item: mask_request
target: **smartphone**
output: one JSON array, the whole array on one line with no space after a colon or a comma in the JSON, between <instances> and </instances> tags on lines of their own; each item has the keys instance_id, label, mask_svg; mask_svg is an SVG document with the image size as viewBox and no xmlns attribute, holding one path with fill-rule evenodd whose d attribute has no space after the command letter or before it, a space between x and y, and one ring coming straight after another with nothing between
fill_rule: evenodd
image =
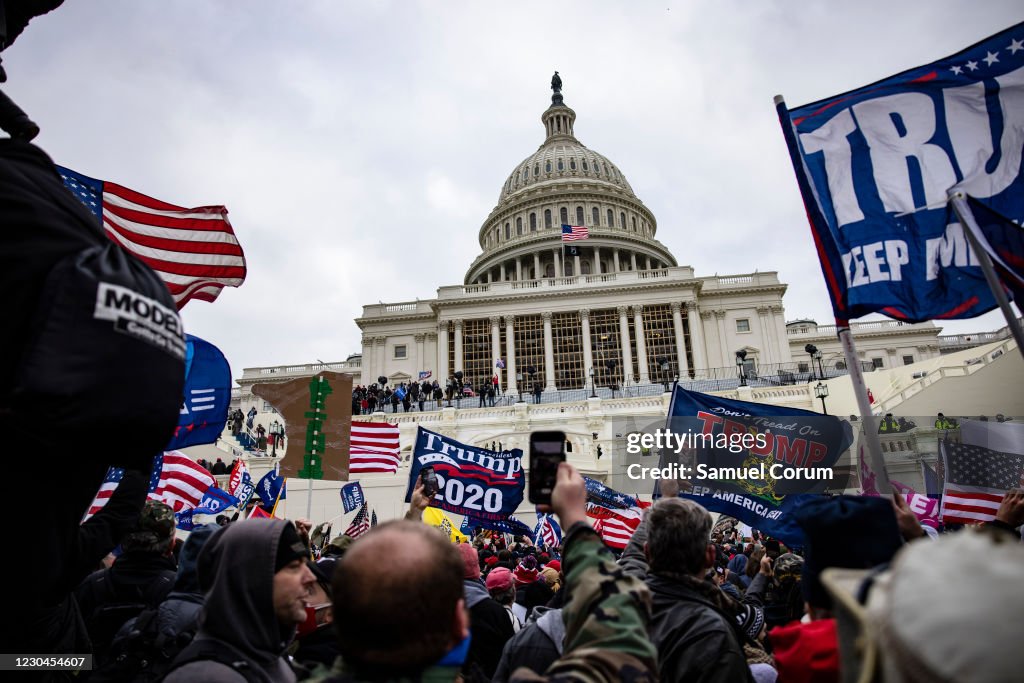
<instances>
[{"instance_id":1,"label":"smartphone","mask_svg":"<svg viewBox=\"0 0 1024 683\"><path fill-rule=\"evenodd\" d=\"M433 498L438 493L439 489L437 475L432 466L424 466L420 472L420 477L423 484L423 494L429 498Z\"/></svg>"},{"instance_id":2,"label":"smartphone","mask_svg":"<svg viewBox=\"0 0 1024 683\"><path fill-rule=\"evenodd\" d=\"M565 433L561 431L541 431L530 434L529 451L530 458L529 465L529 489L528 498L531 503L538 504L551 504L551 494L555 485L558 465L566 460L565 449Z\"/></svg>"}]
</instances>

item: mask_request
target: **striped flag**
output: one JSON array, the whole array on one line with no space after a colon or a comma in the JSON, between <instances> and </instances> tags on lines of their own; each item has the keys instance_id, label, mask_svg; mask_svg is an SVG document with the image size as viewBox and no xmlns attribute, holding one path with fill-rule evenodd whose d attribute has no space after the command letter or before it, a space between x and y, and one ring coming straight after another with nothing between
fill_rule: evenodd
<instances>
[{"instance_id":1,"label":"striped flag","mask_svg":"<svg viewBox=\"0 0 1024 683\"><path fill-rule=\"evenodd\" d=\"M351 427L350 456L350 474L379 473L396 473L400 462L399 456L400 446L398 425L388 423L353 421Z\"/></svg>"},{"instance_id":2,"label":"striped flag","mask_svg":"<svg viewBox=\"0 0 1024 683\"><path fill-rule=\"evenodd\" d=\"M607 546L617 549L624 549L642 520L642 510L637 507L626 509L612 509L593 503L587 503L587 515L592 519L596 520L593 525Z\"/></svg>"},{"instance_id":3,"label":"striped flag","mask_svg":"<svg viewBox=\"0 0 1024 683\"><path fill-rule=\"evenodd\" d=\"M176 512L186 509L197 507L206 492L217 483L213 475L180 452L169 451L155 457L151 475L148 498L161 501L168 505Z\"/></svg>"},{"instance_id":4,"label":"striped flag","mask_svg":"<svg viewBox=\"0 0 1024 683\"><path fill-rule=\"evenodd\" d=\"M562 241L567 242L581 240L589 239L589 232L587 226L573 226L564 224L561 226L562 232Z\"/></svg>"},{"instance_id":5,"label":"striped flag","mask_svg":"<svg viewBox=\"0 0 1024 683\"><path fill-rule=\"evenodd\" d=\"M945 467L945 480L942 494L941 517L944 523L971 524L993 520L1006 492L1024 483L1024 454L998 452L981 446L947 442L940 442L940 451Z\"/></svg>"},{"instance_id":6,"label":"striped flag","mask_svg":"<svg viewBox=\"0 0 1024 683\"><path fill-rule=\"evenodd\" d=\"M94 499L82 520L83 523L104 507L118 486L124 475L124 469L120 468L110 467Z\"/></svg>"},{"instance_id":7,"label":"striped flag","mask_svg":"<svg viewBox=\"0 0 1024 683\"><path fill-rule=\"evenodd\" d=\"M560 527L551 515L538 512L538 522L533 535L533 541L535 546L539 546L544 545L550 548L558 547L561 543L562 532Z\"/></svg>"},{"instance_id":8,"label":"striped flag","mask_svg":"<svg viewBox=\"0 0 1024 683\"><path fill-rule=\"evenodd\" d=\"M371 523L369 517L368 506L365 502L356 514L348 528L345 530L344 535L354 539L359 537L371 529Z\"/></svg>"},{"instance_id":9,"label":"striped flag","mask_svg":"<svg viewBox=\"0 0 1024 683\"><path fill-rule=\"evenodd\" d=\"M91 178L58 166L66 187L100 220L109 238L150 266L169 288L179 310L192 298L213 302L225 286L240 286L246 277L246 264L242 249L227 218L227 209L222 206L185 208L154 199L114 183Z\"/></svg>"}]
</instances>

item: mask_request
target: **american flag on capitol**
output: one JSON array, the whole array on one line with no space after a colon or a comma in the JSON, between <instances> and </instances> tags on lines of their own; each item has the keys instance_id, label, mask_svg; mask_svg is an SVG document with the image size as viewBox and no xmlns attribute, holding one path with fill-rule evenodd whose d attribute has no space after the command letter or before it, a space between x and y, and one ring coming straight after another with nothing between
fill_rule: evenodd
<instances>
[{"instance_id":1,"label":"american flag on capitol","mask_svg":"<svg viewBox=\"0 0 1024 683\"><path fill-rule=\"evenodd\" d=\"M561 226L562 230L562 241L565 242L588 239L589 235L588 227L584 226L573 226L564 224Z\"/></svg>"},{"instance_id":2,"label":"american flag on capitol","mask_svg":"<svg viewBox=\"0 0 1024 683\"><path fill-rule=\"evenodd\" d=\"M351 427L350 450L350 474L378 473L396 473L398 469L400 445L399 438L399 429L397 424L353 421Z\"/></svg>"},{"instance_id":3,"label":"american flag on capitol","mask_svg":"<svg viewBox=\"0 0 1024 683\"><path fill-rule=\"evenodd\" d=\"M371 527L368 508L368 504L364 503L353 519L350 525L343 534L355 539L369 531Z\"/></svg>"},{"instance_id":4,"label":"american flag on capitol","mask_svg":"<svg viewBox=\"0 0 1024 683\"><path fill-rule=\"evenodd\" d=\"M58 166L66 187L100 220L109 238L150 266L165 283L180 310L192 298L213 302L225 286L240 286L246 277L246 266L243 252L227 218L227 209L222 206L184 208L152 198L111 182L94 179Z\"/></svg>"},{"instance_id":5,"label":"american flag on capitol","mask_svg":"<svg viewBox=\"0 0 1024 683\"><path fill-rule=\"evenodd\" d=\"M945 479L942 495L941 519L947 523L971 524L993 520L1006 491L1020 486L1024 480L1024 455L994 451L981 446L958 443L940 442L940 452L944 461Z\"/></svg>"},{"instance_id":6,"label":"american flag on capitol","mask_svg":"<svg viewBox=\"0 0 1024 683\"><path fill-rule=\"evenodd\" d=\"M171 507L175 512L196 507L209 488L216 486L216 479L205 469L180 452L172 451L155 456L150 481L148 498L160 501Z\"/></svg>"},{"instance_id":7,"label":"american flag on capitol","mask_svg":"<svg viewBox=\"0 0 1024 683\"><path fill-rule=\"evenodd\" d=\"M124 469L120 468L110 467L94 499L82 520L84 522L101 510L107 503L118 486L124 475Z\"/></svg>"}]
</instances>

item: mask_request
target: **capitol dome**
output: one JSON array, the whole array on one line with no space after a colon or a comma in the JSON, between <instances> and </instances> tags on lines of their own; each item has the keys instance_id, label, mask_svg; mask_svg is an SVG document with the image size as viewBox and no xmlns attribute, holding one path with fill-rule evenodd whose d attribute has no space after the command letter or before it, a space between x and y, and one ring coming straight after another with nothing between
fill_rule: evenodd
<instances>
[{"instance_id":1,"label":"capitol dome","mask_svg":"<svg viewBox=\"0 0 1024 683\"><path fill-rule=\"evenodd\" d=\"M471 265L465 276L465 284L485 284L493 282L584 276L633 270L651 270L677 266L675 258L655 237L657 227L655 217L637 197L622 171L605 156L586 147L574 135L575 112L563 103L561 80L556 73L552 81L552 103L540 117L545 129L545 138L539 149L516 165L501 188L497 204L479 230L478 239L483 252ZM589 237L568 244L575 249L564 248L561 225L586 226Z\"/></svg>"}]
</instances>

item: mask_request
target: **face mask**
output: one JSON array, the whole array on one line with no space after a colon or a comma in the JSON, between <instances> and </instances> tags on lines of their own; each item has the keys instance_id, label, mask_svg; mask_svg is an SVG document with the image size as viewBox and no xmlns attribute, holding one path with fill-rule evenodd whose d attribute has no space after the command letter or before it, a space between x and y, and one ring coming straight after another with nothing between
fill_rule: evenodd
<instances>
[{"instance_id":1,"label":"face mask","mask_svg":"<svg viewBox=\"0 0 1024 683\"><path fill-rule=\"evenodd\" d=\"M327 609L331 607L331 603L323 603L315 605L310 605L305 608L306 618L297 628L297 637L301 638L313 632L322 625Z\"/></svg>"}]
</instances>

